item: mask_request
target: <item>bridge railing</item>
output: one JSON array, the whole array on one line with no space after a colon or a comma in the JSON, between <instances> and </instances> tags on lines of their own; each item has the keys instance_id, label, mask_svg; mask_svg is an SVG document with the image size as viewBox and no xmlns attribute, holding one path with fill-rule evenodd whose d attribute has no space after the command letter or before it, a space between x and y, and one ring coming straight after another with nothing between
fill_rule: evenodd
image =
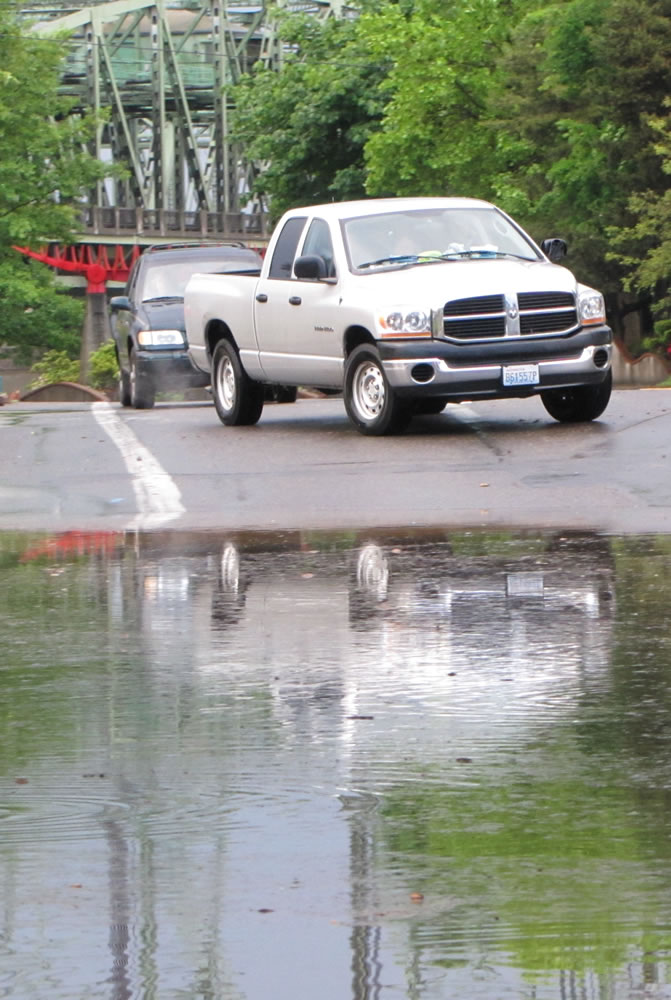
<instances>
[{"instance_id":1,"label":"bridge railing","mask_svg":"<svg viewBox=\"0 0 671 1000\"><path fill-rule=\"evenodd\" d=\"M265 214L238 212L234 213L199 211L158 210L141 208L86 206L82 213L83 233L93 236L116 236L120 238L133 234L141 238L208 239L226 239L247 241L255 238L266 242L270 232L269 217Z\"/></svg>"}]
</instances>

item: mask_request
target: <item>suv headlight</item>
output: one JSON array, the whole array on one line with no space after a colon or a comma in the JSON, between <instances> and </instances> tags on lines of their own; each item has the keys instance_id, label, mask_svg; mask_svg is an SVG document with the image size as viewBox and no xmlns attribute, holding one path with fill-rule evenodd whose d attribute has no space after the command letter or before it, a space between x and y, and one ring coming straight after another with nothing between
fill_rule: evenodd
<instances>
[{"instance_id":1,"label":"suv headlight","mask_svg":"<svg viewBox=\"0 0 671 1000\"><path fill-rule=\"evenodd\" d=\"M583 326L588 325L595 325L602 324L606 322L604 298L601 293L592 289L586 289L579 293L578 305L580 322Z\"/></svg>"},{"instance_id":2,"label":"suv headlight","mask_svg":"<svg viewBox=\"0 0 671 1000\"><path fill-rule=\"evenodd\" d=\"M378 326L381 337L432 337L431 314L421 309L414 309L403 306L389 308L390 309L378 315Z\"/></svg>"},{"instance_id":3,"label":"suv headlight","mask_svg":"<svg viewBox=\"0 0 671 1000\"><path fill-rule=\"evenodd\" d=\"M185 346L185 336L182 331L174 329L155 329L151 330L142 330L137 335L138 343L143 347L181 347Z\"/></svg>"}]
</instances>

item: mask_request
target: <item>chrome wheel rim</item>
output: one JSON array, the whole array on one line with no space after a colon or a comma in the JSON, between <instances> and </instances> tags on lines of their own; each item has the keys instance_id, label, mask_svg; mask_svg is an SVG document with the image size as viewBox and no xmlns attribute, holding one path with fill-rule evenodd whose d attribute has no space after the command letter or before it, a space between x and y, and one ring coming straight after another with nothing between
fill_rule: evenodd
<instances>
[{"instance_id":1,"label":"chrome wheel rim","mask_svg":"<svg viewBox=\"0 0 671 1000\"><path fill-rule=\"evenodd\" d=\"M235 375L232 363L230 357L225 356L222 361L219 367L217 384L218 388L218 394L223 407L227 410L231 410L235 404L236 390Z\"/></svg>"},{"instance_id":2,"label":"chrome wheel rim","mask_svg":"<svg viewBox=\"0 0 671 1000\"><path fill-rule=\"evenodd\" d=\"M389 564L382 548L376 544L371 543L364 546L359 553L357 563L357 583L358 589L371 596L380 602L386 599L388 590L389 576Z\"/></svg>"},{"instance_id":3,"label":"chrome wheel rim","mask_svg":"<svg viewBox=\"0 0 671 1000\"><path fill-rule=\"evenodd\" d=\"M223 589L228 593L237 593L239 588L240 570L240 558L238 549L231 542L224 547L221 558L221 577Z\"/></svg>"},{"instance_id":4,"label":"chrome wheel rim","mask_svg":"<svg viewBox=\"0 0 671 1000\"><path fill-rule=\"evenodd\" d=\"M379 417L384 407L386 395L386 390L383 373L377 364L373 362L365 362L356 370L352 387L352 397L355 407L362 419L372 421Z\"/></svg>"}]
</instances>

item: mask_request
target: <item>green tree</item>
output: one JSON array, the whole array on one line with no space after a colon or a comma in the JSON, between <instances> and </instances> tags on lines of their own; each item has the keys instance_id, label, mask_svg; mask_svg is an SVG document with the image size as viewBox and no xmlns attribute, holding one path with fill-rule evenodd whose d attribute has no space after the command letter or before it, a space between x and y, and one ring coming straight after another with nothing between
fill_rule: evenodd
<instances>
[{"instance_id":1,"label":"green tree","mask_svg":"<svg viewBox=\"0 0 671 1000\"><path fill-rule=\"evenodd\" d=\"M0 287L1 343L17 362L29 364L34 360L35 353L49 349L63 351L73 359L78 358L84 314L83 300L74 298L57 285L55 278L43 264L25 260L5 244L0 246Z\"/></svg>"},{"instance_id":2,"label":"green tree","mask_svg":"<svg viewBox=\"0 0 671 1000\"><path fill-rule=\"evenodd\" d=\"M509 136L512 155L497 184L502 202L516 206L523 222L539 236L558 234L567 237L571 250L571 265L581 279L607 291L614 313L619 309L625 271L612 254L612 228L627 227L631 222L631 196L651 189L660 195L667 186L650 119L661 111L664 97L671 89L671 3L667 0L567 0L529 12L516 28L500 64L507 85L497 99L496 129Z\"/></svg>"},{"instance_id":3,"label":"green tree","mask_svg":"<svg viewBox=\"0 0 671 1000\"><path fill-rule=\"evenodd\" d=\"M666 225L660 222L657 242L646 232L651 256L643 269L630 268L612 253L612 228L626 230L637 217L648 229L668 184L654 127L671 87L671 0L457 0L447 7L441 0L417 0L412 6L388 5L363 14L359 28L373 54L391 67L383 85L387 100L380 128L371 134L365 148L369 194L458 194L489 198L508 210L538 238L559 234L569 240L571 266L580 279L606 291L615 325L626 308L621 292L628 272L630 291L645 305L637 280L659 293L659 254Z\"/></svg>"},{"instance_id":4,"label":"green tree","mask_svg":"<svg viewBox=\"0 0 671 1000\"><path fill-rule=\"evenodd\" d=\"M281 35L290 49L280 73L259 65L233 89L236 109L233 119L234 134L245 144L248 155L261 165L254 192L269 200L271 212L276 219L285 209L298 205L363 197L365 193L365 174L363 150L367 139L379 121L385 100L379 87L385 75L384 61L376 60L361 37L357 20L331 18L324 22L306 16L289 16L281 22Z\"/></svg>"},{"instance_id":5,"label":"green tree","mask_svg":"<svg viewBox=\"0 0 671 1000\"><path fill-rule=\"evenodd\" d=\"M641 345L644 350L664 350L671 339L671 186L661 191L650 189L634 193L627 204L633 221L630 225L611 229L614 247L612 256L625 270L625 290L649 295L653 317L652 330ZM659 156L665 176L671 175L671 100L667 99L665 103L667 110L665 117L652 116L648 122L657 137L653 147Z\"/></svg>"},{"instance_id":6,"label":"green tree","mask_svg":"<svg viewBox=\"0 0 671 1000\"><path fill-rule=\"evenodd\" d=\"M82 319L82 305L58 291L54 280L44 266L24 263L12 246L38 245L51 240L67 240L76 226L78 198L104 173L104 166L88 154L85 148L95 126L91 120L70 114L70 104L58 96L60 70L64 55L64 42L31 34L19 21L14 7L0 4L0 306L3 344L14 348L18 359L27 360L36 349L52 348L65 350L73 356L77 353Z\"/></svg>"},{"instance_id":7,"label":"green tree","mask_svg":"<svg viewBox=\"0 0 671 1000\"><path fill-rule=\"evenodd\" d=\"M508 210L538 239L559 234L569 241L570 265L579 279L606 292L612 324L622 334L624 313L636 307L647 320L649 302L666 301L671 278L667 264L668 174L660 129L669 116L663 100L671 91L671 0L434 0L362 1L360 17L322 24L302 18L286 20L283 34L294 48L281 73L259 70L236 89L238 133L263 167L256 190L269 198L274 216L293 205L362 195L449 194L489 198Z\"/></svg>"},{"instance_id":8,"label":"green tree","mask_svg":"<svg viewBox=\"0 0 671 1000\"><path fill-rule=\"evenodd\" d=\"M35 388L56 382L65 381L78 382L80 373L80 361L71 360L66 352L53 349L45 352L41 359L32 366L32 370L37 374L37 378L30 384L29 388Z\"/></svg>"},{"instance_id":9,"label":"green tree","mask_svg":"<svg viewBox=\"0 0 671 1000\"><path fill-rule=\"evenodd\" d=\"M359 28L373 54L391 68L382 86L387 97L381 128L371 135L366 145L367 189L371 195L453 195L491 197L507 138L498 134L492 119L493 98L503 83L497 63L522 4L513 0L457 0L449 6L439 0L418 0L411 8L389 5L363 14Z\"/></svg>"}]
</instances>

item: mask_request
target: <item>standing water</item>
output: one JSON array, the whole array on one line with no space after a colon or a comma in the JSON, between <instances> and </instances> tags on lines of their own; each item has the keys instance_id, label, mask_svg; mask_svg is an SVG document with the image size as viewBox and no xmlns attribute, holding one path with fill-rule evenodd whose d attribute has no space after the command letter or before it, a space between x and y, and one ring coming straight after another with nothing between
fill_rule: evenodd
<instances>
[{"instance_id":1,"label":"standing water","mask_svg":"<svg viewBox=\"0 0 671 1000\"><path fill-rule=\"evenodd\" d=\"M671 998L671 539L441 532L415 534L243 536L104 533L0 537L0 995L13 1000L362 1000L518 1000Z\"/></svg>"}]
</instances>

